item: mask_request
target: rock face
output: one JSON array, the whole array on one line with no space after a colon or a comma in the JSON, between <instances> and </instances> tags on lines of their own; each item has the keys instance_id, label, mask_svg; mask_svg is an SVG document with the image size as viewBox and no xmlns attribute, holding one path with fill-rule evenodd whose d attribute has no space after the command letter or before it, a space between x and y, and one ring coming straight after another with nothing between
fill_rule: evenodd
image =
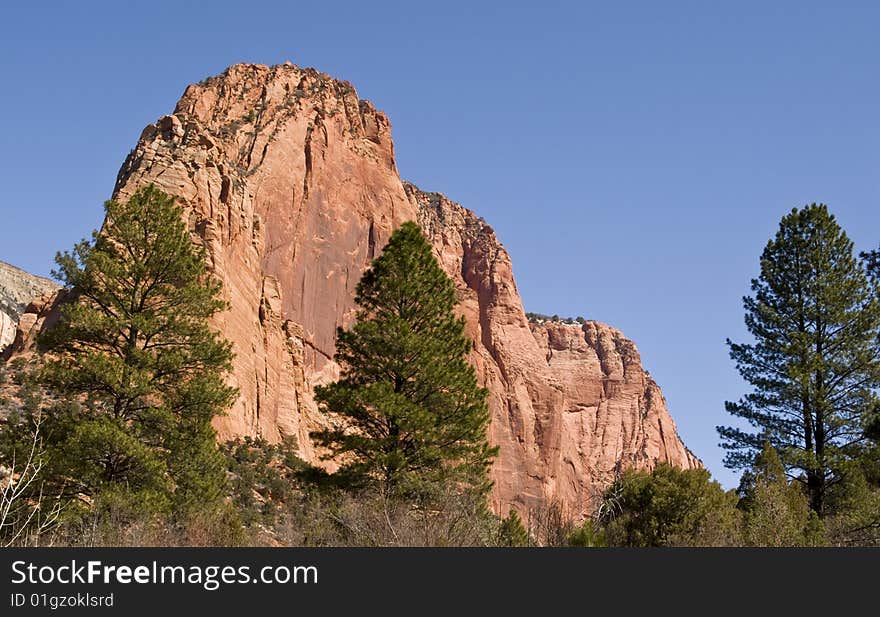
<instances>
[{"instance_id":1,"label":"rock face","mask_svg":"<svg viewBox=\"0 0 880 617\"><path fill-rule=\"evenodd\" d=\"M222 437L256 433L272 440L295 435L303 458L318 459L307 434L325 422L312 397L313 386L336 379L340 371L333 358L336 327L349 325L354 314L353 293L363 270L382 248L393 230L406 220L418 220L434 246L439 260L456 285L469 334L476 344L470 357L490 395L490 440L501 448L493 470L493 507L503 514L512 506L523 512L559 501L573 515L589 511L592 499L621 467L649 468L661 461L687 468L701 465L679 440L659 389L643 370L634 344L610 327L592 321L580 326L528 323L516 288L510 258L490 227L473 213L435 193L426 193L399 180L388 118L358 96L352 86L310 69L291 66L235 65L221 75L188 87L173 113L146 128L119 173L114 196L122 199L149 182L178 197L195 237L207 247L212 271L221 279L230 308L216 323L236 351L232 380L241 393L231 412L216 424Z\"/></svg>"},{"instance_id":2,"label":"rock face","mask_svg":"<svg viewBox=\"0 0 880 617\"><path fill-rule=\"evenodd\" d=\"M490 440L501 449L493 470L496 512L512 506L526 510L555 502L576 515L590 510L598 494L623 467L651 468L661 461L685 468L701 467L699 460L681 443L659 387L643 369L636 346L614 328L591 320L580 326L556 322L530 323L526 318L514 279L509 255L495 237L493 230L472 212L436 193L425 193L406 182L406 191L418 211L420 224L433 243L440 262L458 286L459 309L467 320L469 334L476 344L471 359L485 387L489 388L492 417Z\"/></svg>"},{"instance_id":3,"label":"rock face","mask_svg":"<svg viewBox=\"0 0 880 617\"><path fill-rule=\"evenodd\" d=\"M0 260L0 353L15 340L16 331L32 300L52 293L58 289L58 285L49 279L33 275ZM34 324L24 323L28 327ZM28 322L29 318L24 319Z\"/></svg>"},{"instance_id":4,"label":"rock face","mask_svg":"<svg viewBox=\"0 0 880 617\"><path fill-rule=\"evenodd\" d=\"M232 380L242 393L231 412L217 423L221 435L260 434L272 440L295 435L305 458L316 458L307 435L322 423L312 396L313 385L335 379L339 369L332 361L336 328L347 325L352 318L354 289L366 265L379 252L394 228L416 216L396 172L388 118L367 102L359 100L352 86L315 71L286 66L236 65L221 76L187 88L174 113L147 127L120 172L114 196L123 199L149 181L175 196L186 209L192 228L208 249L213 272L221 279L230 308L217 325L234 345L235 356Z\"/></svg>"}]
</instances>

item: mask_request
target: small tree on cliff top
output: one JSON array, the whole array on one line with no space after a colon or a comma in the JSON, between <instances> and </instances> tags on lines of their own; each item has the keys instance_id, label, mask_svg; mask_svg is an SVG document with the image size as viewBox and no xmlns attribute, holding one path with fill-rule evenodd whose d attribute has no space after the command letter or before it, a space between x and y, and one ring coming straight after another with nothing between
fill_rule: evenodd
<instances>
[{"instance_id":1,"label":"small tree on cliff top","mask_svg":"<svg viewBox=\"0 0 880 617\"><path fill-rule=\"evenodd\" d=\"M208 324L208 319L227 306L219 297L220 284L206 273L203 250L192 243L179 206L167 195L152 185L137 191L127 202L107 201L104 228L55 259L59 267L55 274L71 292L73 299L62 306L60 320L40 341L52 353L42 372L43 383L75 403L56 407L45 421L44 433L50 479L66 486L69 493L90 499L119 493L149 497L151 503L181 511L215 502L224 491L225 471L210 421L229 407L236 392L224 383L223 374L230 368L231 348Z\"/></svg>"},{"instance_id":2,"label":"small tree on cliff top","mask_svg":"<svg viewBox=\"0 0 880 617\"><path fill-rule=\"evenodd\" d=\"M313 437L343 463L338 474L352 484L377 482L385 494L429 494L437 482L459 482L483 492L490 488L485 473L496 450L488 446L486 435L488 420L487 391L477 385L475 371L466 358L472 344L464 333L465 321L453 313L456 300L454 285L440 267L419 227L410 221L394 232L383 252L365 272L357 288L356 301L360 307L355 325L348 331L339 330L335 358L343 369L340 381L316 389L316 399L335 420L333 428L314 433Z\"/></svg>"}]
</instances>

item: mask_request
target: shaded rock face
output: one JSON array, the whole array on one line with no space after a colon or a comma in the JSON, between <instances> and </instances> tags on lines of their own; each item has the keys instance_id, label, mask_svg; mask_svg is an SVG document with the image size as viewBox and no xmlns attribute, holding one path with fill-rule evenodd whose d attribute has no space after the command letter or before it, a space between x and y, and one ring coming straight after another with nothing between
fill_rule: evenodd
<instances>
[{"instance_id":1,"label":"shaded rock face","mask_svg":"<svg viewBox=\"0 0 880 617\"><path fill-rule=\"evenodd\" d=\"M17 328L25 315L35 314L27 309L32 301L45 295L49 295L55 292L59 287L56 283L49 279L33 275L0 260L0 353L15 340ZM24 318L23 326L29 330L34 324L29 316Z\"/></svg>"},{"instance_id":2,"label":"shaded rock face","mask_svg":"<svg viewBox=\"0 0 880 617\"><path fill-rule=\"evenodd\" d=\"M488 438L501 449L493 468L493 507L501 514L514 507L523 512L559 501L571 515L589 512L594 498L621 467L649 468L661 461L687 468L701 465L679 440L659 389L642 369L635 345L609 326L593 322L580 326L528 323L516 288L509 256L485 221L437 193L425 193L399 179L387 116L356 96L353 86L320 73L292 66L235 65L219 76L188 87L173 113L146 128L119 173L114 196L123 199L149 182L178 197L195 238L207 248L211 269L222 282L230 308L215 323L234 346L235 357L231 380L241 393L228 415L216 421L220 436L261 435L271 440L294 435L304 459L319 460L307 434L325 421L313 398L313 386L337 379L340 371L333 358L336 328L350 325L355 311L354 291L361 274L402 221L417 220L435 247L437 258L455 283L474 348L470 358L489 393L492 418Z\"/></svg>"}]
</instances>

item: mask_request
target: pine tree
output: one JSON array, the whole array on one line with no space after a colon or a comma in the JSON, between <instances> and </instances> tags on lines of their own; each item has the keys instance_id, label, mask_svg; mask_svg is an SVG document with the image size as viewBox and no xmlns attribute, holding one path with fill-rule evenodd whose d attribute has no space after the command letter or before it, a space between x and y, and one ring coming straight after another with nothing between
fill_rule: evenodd
<instances>
[{"instance_id":1,"label":"pine tree","mask_svg":"<svg viewBox=\"0 0 880 617\"><path fill-rule=\"evenodd\" d=\"M497 540L497 545L501 547L525 547L530 545L530 540L528 532L525 528L521 518L516 510L511 509L507 517L503 518L499 526Z\"/></svg>"},{"instance_id":2,"label":"pine tree","mask_svg":"<svg viewBox=\"0 0 880 617\"><path fill-rule=\"evenodd\" d=\"M745 323L756 342L747 345L729 342L730 354L742 376L754 389L738 402L726 402L726 411L749 422L758 431L750 432L734 427L717 427L727 453L725 464L731 468L747 468L767 441L777 451L787 471L806 485L811 508L822 516L827 489L840 480L840 467L864 437L864 425L874 403L873 389L880 383L880 302L875 281L869 279L862 264L853 256L853 244L824 205L813 204L784 216L775 238L768 243L762 255L760 276L751 285L754 296L744 297Z\"/></svg>"},{"instance_id":3,"label":"pine tree","mask_svg":"<svg viewBox=\"0 0 880 617\"><path fill-rule=\"evenodd\" d=\"M864 261L869 274L874 278L880 278L880 249L861 253L860 256Z\"/></svg>"},{"instance_id":4,"label":"pine tree","mask_svg":"<svg viewBox=\"0 0 880 617\"><path fill-rule=\"evenodd\" d=\"M802 486L797 483L789 483L784 468L776 450L767 442L757 456L752 469L743 475L739 490L741 497L739 506L744 512L744 525L743 538L746 546L782 547L813 546L822 544L822 525L815 512L810 509Z\"/></svg>"},{"instance_id":5,"label":"pine tree","mask_svg":"<svg viewBox=\"0 0 880 617\"><path fill-rule=\"evenodd\" d=\"M210 318L225 308L218 282L206 273L204 251L192 243L180 206L152 184L135 192L127 202L107 201L104 228L93 233L92 240L79 242L72 251L58 254L56 276L69 291L57 324L40 338L48 356L40 378L50 390L70 403L51 407L45 420L44 436L48 453L47 476L70 495L90 502L119 493L137 497L142 507L171 508L180 513L217 503L225 489L225 462L217 448L211 420L229 407L237 392L224 383L224 373L231 367L231 347L207 324Z\"/></svg>"},{"instance_id":6,"label":"pine tree","mask_svg":"<svg viewBox=\"0 0 880 617\"><path fill-rule=\"evenodd\" d=\"M456 296L453 283L441 269L418 225L407 222L392 234L387 246L363 276L357 288L356 301L359 306L355 325L348 331L339 328L335 358L342 368L340 381L316 389L316 399L335 421L334 427L312 435L333 457L343 462L336 476L351 486L372 482L378 484L384 494L427 494L440 483L457 483L485 492L490 487L485 475L495 450L487 445L486 434L488 420L487 391L477 385L475 370L466 360L472 344L464 333L465 321L454 314Z\"/></svg>"}]
</instances>

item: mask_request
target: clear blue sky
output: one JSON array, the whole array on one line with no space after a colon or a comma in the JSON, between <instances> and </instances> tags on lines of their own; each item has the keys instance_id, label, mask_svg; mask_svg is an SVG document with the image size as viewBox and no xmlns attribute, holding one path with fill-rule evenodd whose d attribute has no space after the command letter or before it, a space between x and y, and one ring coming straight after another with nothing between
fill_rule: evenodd
<instances>
[{"instance_id":1,"label":"clear blue sky","mask_svg":"<svg viewBox=\"0 0 880 617\"><path fill-rule=\"evenodd\" d=\"M645 365L662 387L684 440L727 487L737 478L723 468L714 426L728 421L722 403L746 391L727 356L724 338L743 339L741 299L756 272L759 253L787 209L814 201L826 201L861 249L876 247L880 239L880 9L876 3L765 2L569 2L497 3L478 7L472 2L252 2L213 2L117 2L7 3L0 26L0 187L0 258L41 274L49 272L54 251L68 247L100 223L101 205L112 189L118 168L145 125L171 110L186 86L238 62L280 63L289 60L350 81L392 119L400 173L426 190L440 190L488 219L510 251L526 310L599 319L619 328L638 343Z\"/></svg>"}]
</instances>

